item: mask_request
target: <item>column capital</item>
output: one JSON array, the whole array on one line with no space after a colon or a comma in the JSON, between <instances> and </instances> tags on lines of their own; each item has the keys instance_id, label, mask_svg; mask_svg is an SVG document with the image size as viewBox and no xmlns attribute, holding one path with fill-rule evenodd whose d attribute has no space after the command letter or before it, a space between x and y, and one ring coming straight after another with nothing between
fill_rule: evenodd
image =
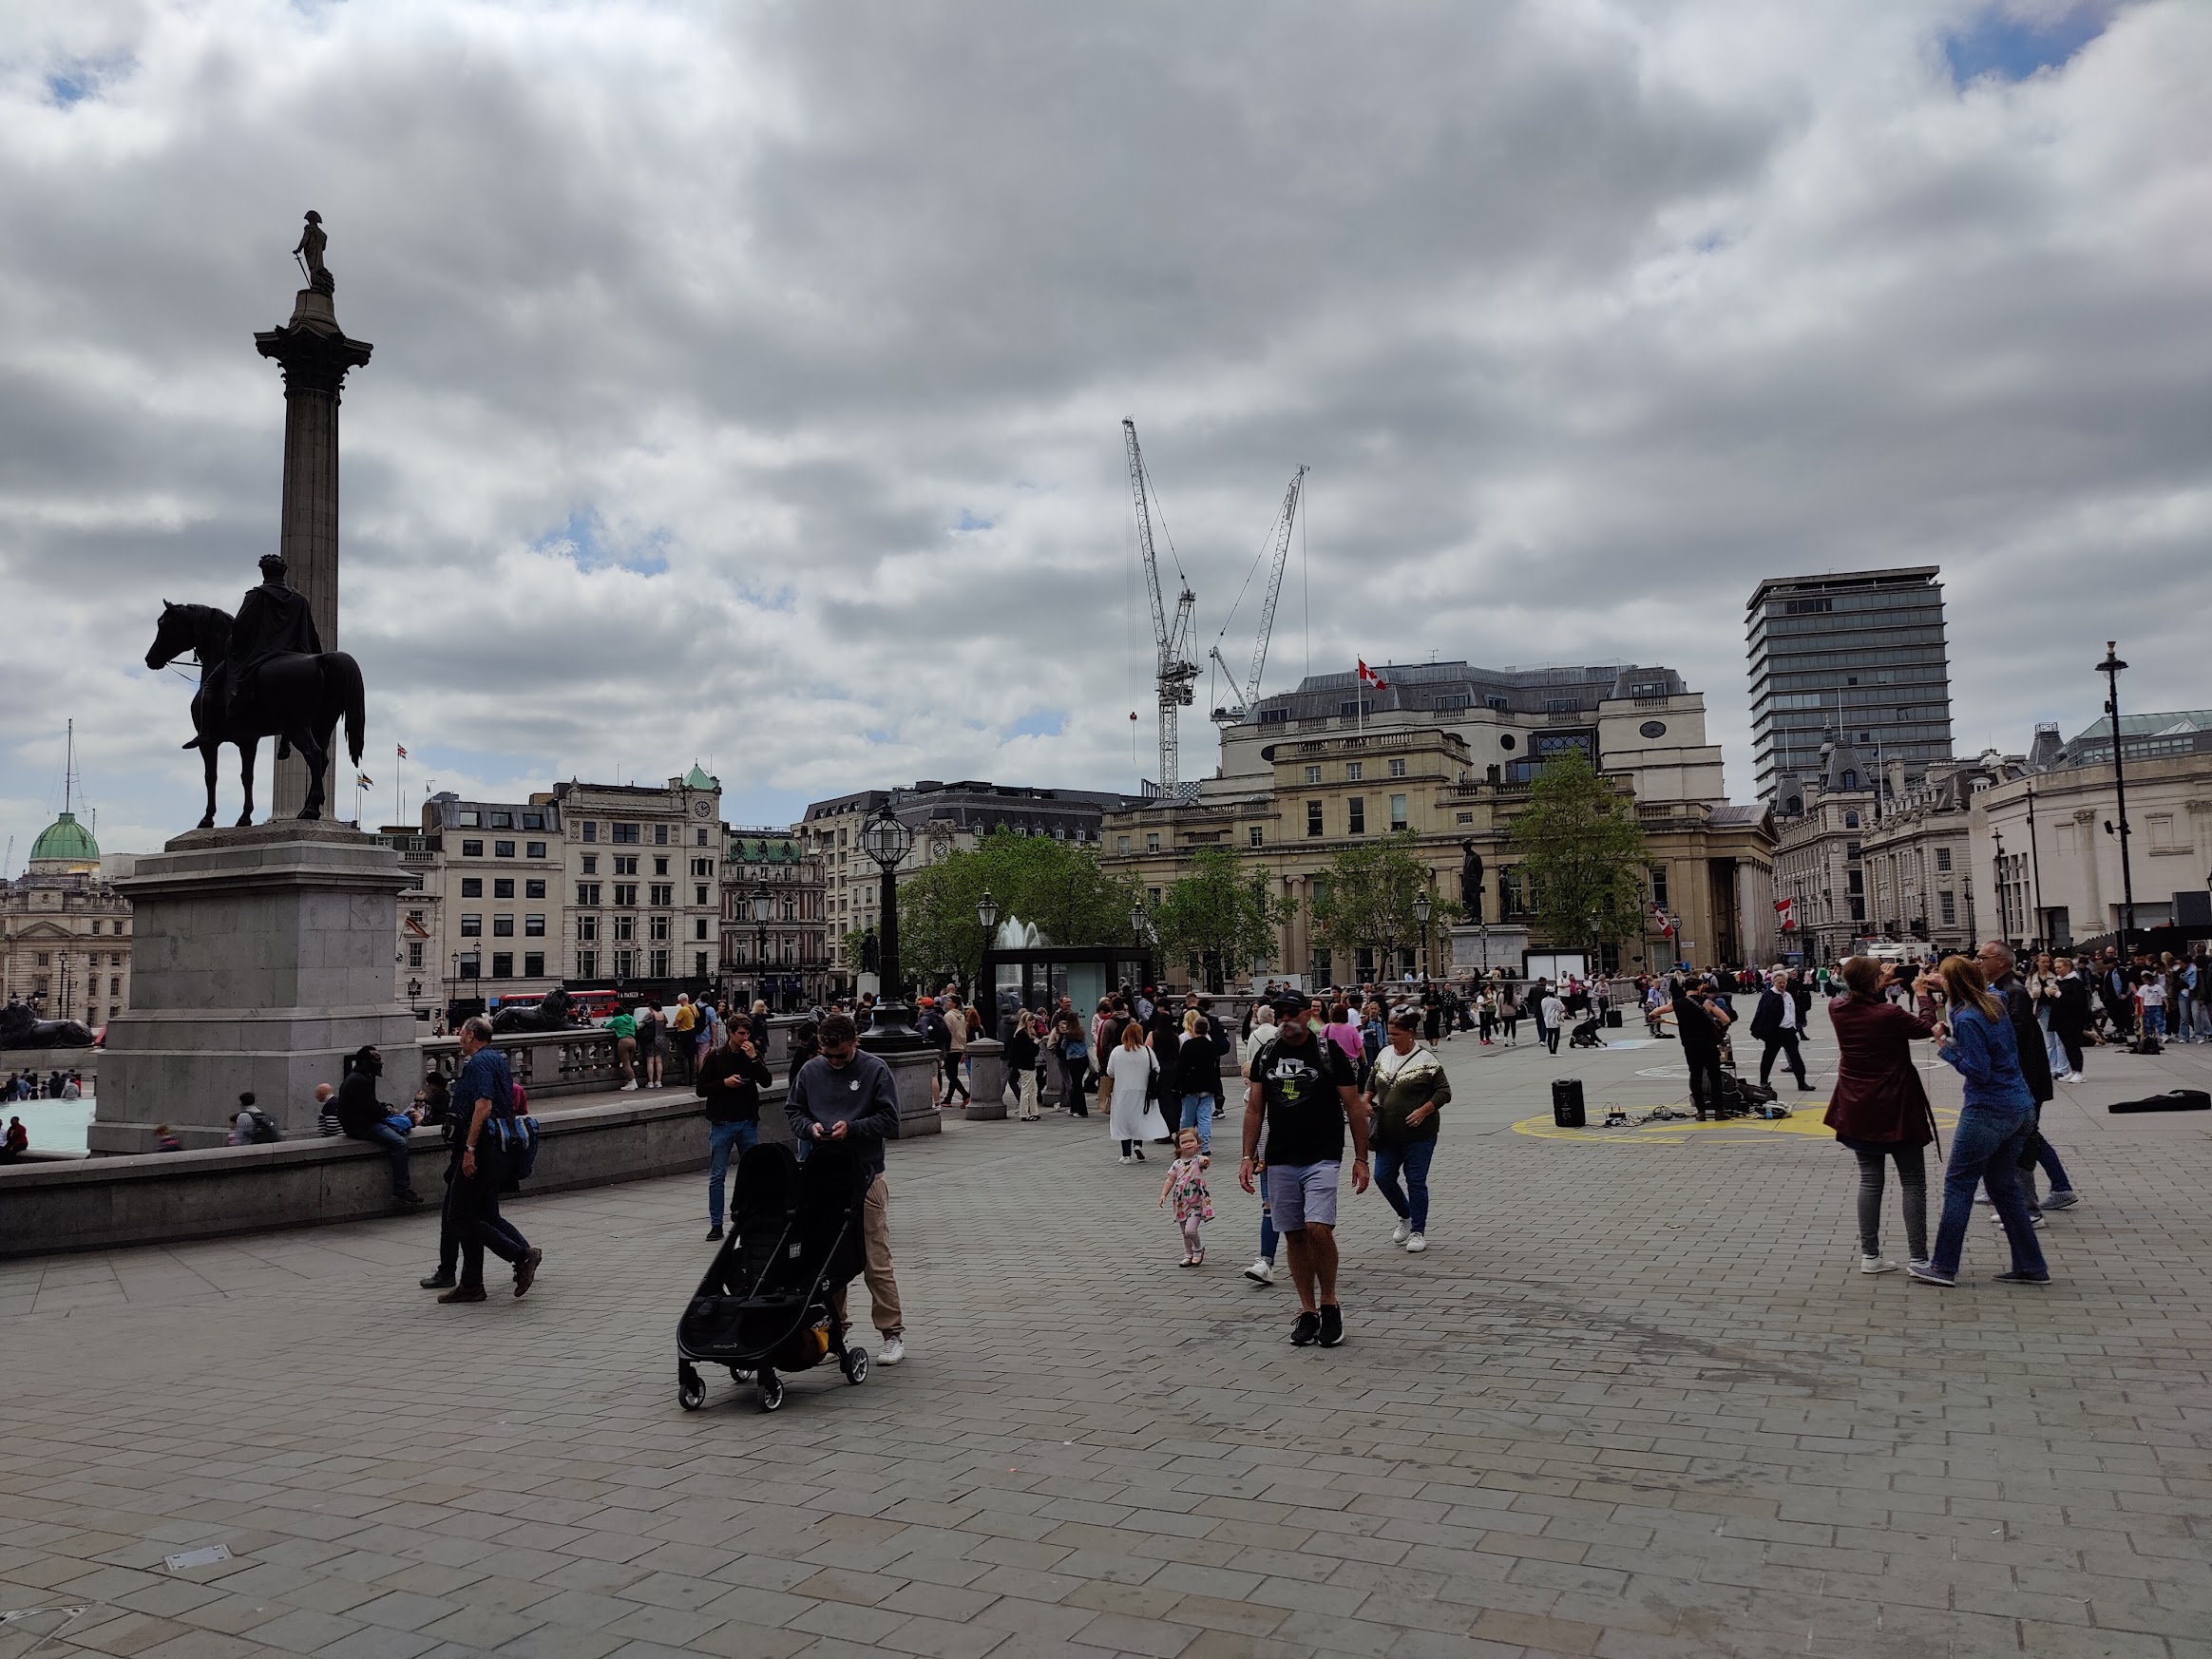
<instances>
[{"instance_id":1,"label":"column capital","mask_svg":"<svg viewBox=\"0 0 2212 1659\"><path fill-rule=\"evenodd\" d=\"M348 370L368 364L373 350L372 343L352 339L339 329L328 296L303 290L292 318L282 328L255 334L257 348L260 355L280 363L288 391L299 390L337 396Z\"/></svg>"}]
</instances>

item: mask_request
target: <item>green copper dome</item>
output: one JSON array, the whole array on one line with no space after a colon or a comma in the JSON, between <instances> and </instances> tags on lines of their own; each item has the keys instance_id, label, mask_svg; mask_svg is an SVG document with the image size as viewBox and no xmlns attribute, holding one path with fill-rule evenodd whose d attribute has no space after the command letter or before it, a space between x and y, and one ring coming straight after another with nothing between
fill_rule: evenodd
<instances>
[{"instance_id":1,"label":"green copper dome","mask_svg":"<svg viewBox=\"0 0 2212 1659\"><path fill-rule=\"evenodd\" d=\"M718 780L704 772L695 760L695 764L683 780L685 788L697 791L713 791L718 789Z\"/></svg>"},{"instance_id":2,"label":"green copper dome","mask_svg":"<svg viewBox=\"0 0 2212 1659\"><path fill-rule=\"evenodd\" d=\"M36 839L29 856L31 862L48 861L75 863L98 861L101 855L93 835L67 810Z\"/></svg>"}]
</instances>

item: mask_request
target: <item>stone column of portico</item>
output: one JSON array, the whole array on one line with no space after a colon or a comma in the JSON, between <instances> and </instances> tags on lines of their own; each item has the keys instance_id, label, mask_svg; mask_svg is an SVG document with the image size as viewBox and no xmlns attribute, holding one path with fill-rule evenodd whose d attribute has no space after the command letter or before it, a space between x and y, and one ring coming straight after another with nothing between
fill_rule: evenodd
<instances>
[{"instance_id":1,"label":"stone column of portico","mask_svg":"<svg viewBox=\"0 0 2212 1659\"><path fill-rule=\"evenodd\" d=\"M292 318L282 328L255 334L258 353L281 365L285 383L286 409L279 551L288 563L288 584L306 597L323 651L339 650L337 608L338 586L339 402L345 372L369 361L373 346L346 336L336 322L332 296L312 288L298 291ZM271 817L293 817L306 799L305 765L295 755L276 765L269 792ZM349 783L334 771L327 782L334 800L344 800Z\"/></svg>"}]
</instances>

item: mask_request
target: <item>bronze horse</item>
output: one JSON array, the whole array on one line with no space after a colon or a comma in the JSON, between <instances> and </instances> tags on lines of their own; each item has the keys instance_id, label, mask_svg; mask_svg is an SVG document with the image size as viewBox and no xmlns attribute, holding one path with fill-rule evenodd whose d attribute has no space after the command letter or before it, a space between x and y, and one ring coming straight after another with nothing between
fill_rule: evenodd
<instances>
[{"instance_id":1,"label":"bronze horse","mask_svg":"<svg viewBox=\"0 0 2212 1659\"><path fill-rule=\"evenodd\" d=\"M202 673L190 708L197 736L182 747L202 750L208 804L199 829L214 827L218 755L220 745L230 743L239 750L244 805L238 826L253 823L255 766L262 737L277 737L279 760L296 749L307 766L310 785L298 819L320 819L325 802L325 776L341 717L345 722L349 754L357 767L363 752L365 715L363 680L354 659L345 653L278 654L262 664L250 691L226 710L225 686L233 615L214 606L164 602L155 639L144 659L148 668L158 670L191 650Z\"/></svg>"}]
</instances>

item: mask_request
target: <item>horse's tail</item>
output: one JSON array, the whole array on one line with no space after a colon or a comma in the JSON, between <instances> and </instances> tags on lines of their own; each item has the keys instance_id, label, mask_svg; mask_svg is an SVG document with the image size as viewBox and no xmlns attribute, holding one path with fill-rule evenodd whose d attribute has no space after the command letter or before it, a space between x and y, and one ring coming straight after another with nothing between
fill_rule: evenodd
<instances>
[{"instance_id":1,"label":"horse's tail","mask_svg":"<svg viewBox=\"0 0 2212 1659\"><path fill-rule=\"evenodd\" d=\"M342 710L350 756L355 767L359 765L364 752L365 734L365 693L363 680L356 661L348 653L332 653L326 659L335 679L337 692L342 701Z\"/></svg>"}]
</instances>

